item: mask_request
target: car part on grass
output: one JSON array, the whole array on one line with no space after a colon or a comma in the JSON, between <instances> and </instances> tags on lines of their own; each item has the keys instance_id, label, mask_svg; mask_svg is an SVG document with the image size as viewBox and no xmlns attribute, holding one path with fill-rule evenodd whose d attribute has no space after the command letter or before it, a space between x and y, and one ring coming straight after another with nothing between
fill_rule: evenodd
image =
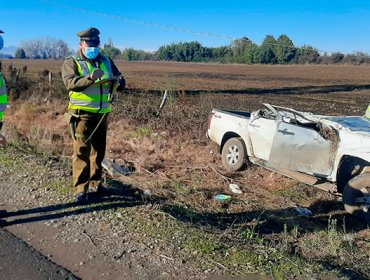
<instances>
[{"instance_id":1,"label":"car part on grass","mask_svg":"<svg viewBox=\"0 0 370 280\"><path fill-rule=\"evenodd\" d=\"M242 194L242 192L238 185L234 184L231 183L230 185L229 183L229 187L232 192L238 194Z\"/></svg>"},{"instance_id":2,"label":"car part on grass","mask_svg":"<svg viewBox=\"0 0 370 280\"><path fill-rule=\"evenodd\" d=\"M355 215L360 215L365 217L370 220L370 173L365 173L357 176L351 179L344 188L343 193L343 201L345 209L348 213Z\"/></svg>"},{"instance_id":3,"label":"car part on grass","mask_svg":"<svg viewBox=\"0 0 370 280\"><path fill-rule=\"evenodd\" d=\"M117 176L118 175L122 175L126 176L131 174L132 173L129 168L125 166L123 167L120 165L119 165L113 161L105 158L102 162L102 166L108 173L110 175L113 177Z\"/></svg>"}]
</instances>

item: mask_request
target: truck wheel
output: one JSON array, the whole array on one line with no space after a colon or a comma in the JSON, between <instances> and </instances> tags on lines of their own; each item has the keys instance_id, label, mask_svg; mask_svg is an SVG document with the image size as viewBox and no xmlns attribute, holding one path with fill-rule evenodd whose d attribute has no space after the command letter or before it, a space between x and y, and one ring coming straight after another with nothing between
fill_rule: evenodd
<instances>
[{"instance_id":1,"label":"truck wheel","mask_svg":"<svg viewBox=\"0 0 370 280\"><path fill-rule=\"evenodd\" d=\"M344 188L343 193L343 201L345 209L348 213L355 215L362 215L368 220L370 217L370 173L364 173L366 174L361 174L353 178L348 182Z\"/></svg>"},{"instance_id":2,"label":"truck wheel","mask_svg":"<svg viewBox=\"0 0 370 280\"><path fill-rule=\"evenodd\" d=\"M245 166L247 157L247 153L244 142L240 137L238 138L230 138L224 145L222 149L222 162L225 168L229 171L236 171L240 170Z\"/></svg>"}]
</instances>

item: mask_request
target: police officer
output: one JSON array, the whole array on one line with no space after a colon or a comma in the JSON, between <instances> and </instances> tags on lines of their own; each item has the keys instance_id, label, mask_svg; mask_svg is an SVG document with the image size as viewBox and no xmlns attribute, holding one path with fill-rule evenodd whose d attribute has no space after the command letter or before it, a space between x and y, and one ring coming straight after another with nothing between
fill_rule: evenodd
<instances>
[{"instance_id":1,"label":"police officer","mask_svg":"<svg viewBox=\"0 0 370 280\"><path fill-rule=\"evenodd\" d=\"M366 111L365 116L367 118L370 120L370 104L369 104Z\"/></svg>"},{"instance_id":2,"label":"police officer","mask_svg":"<svg viewBox=\"0 0 370 280\"><path fill-rule=\"evenodd\" d=\"M71 117L70 122L72 129L72 133L74 153L72 165L73 177L73 184L76 190L76 202L82 204L89 203L88 192L89 187L97 187L97 193L103 195L109 194L108 190L101 184L102 174L102 162L105 156L106 144L106 137L108 124L107 120L108 116L112 109L111 107L110 98L112 91L121 91L125 86L125 81L120 72L112 60L108 57L100 53L99 49L100 43L100 31L93 27L76 34L80 37L79 49L75 57L67 58L64 62L62 68L62 76L64 84L69 91L69 102L68 111ZM99 83L99 81L111 78L113 77L119 77L115 82Z\"/></svg>"},{"instance_id":3,"label":"police officer","mask_svg":"<svg viewBox=\"0 0 370 280\"><path fill-rule=\"evenodd\" d=\"M3 127L3 123L2 121L5 110L6 110L8 101L7 90L4 77L3 76L1 70L1 63L0 65L0 146L5 146L7 143L6 137L1 133L2 125ZM4 42L2 37L1 34L5 33L4 32L0 30L0 50L3 48Z\"/></svg>"},{"instance_id":4,"label":"police officer","mask_svg":"<svg viewBox=\"0 0 370 280\"><path fill-rule=\"evenodd\" d=\"M6 137L1 133L1 131L3 123L2 121L4 112L5 112L7 106L8 100L7 94L7 90L4 78L1 71L1 62L0 64L0 146L5 146L7 143ZM2 36L1 36L4 32L0 30L0 50L3 48L4 42ZM7 210L0 210L0 218L5 216L7 212L5 211ZM6 222L5 221L0 219L0 226L2 226L6 224Z\"/></svg>"}]
</instances>

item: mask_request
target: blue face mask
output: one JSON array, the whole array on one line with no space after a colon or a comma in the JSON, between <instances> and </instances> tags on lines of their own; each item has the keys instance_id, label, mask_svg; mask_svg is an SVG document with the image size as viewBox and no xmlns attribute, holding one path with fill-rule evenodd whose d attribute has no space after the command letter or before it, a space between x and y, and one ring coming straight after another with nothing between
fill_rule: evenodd
<instances>
[{"instance_id":1,"label":"blue face mask","mask_svg":"<svg viewBox=\"0 0 370 280\"><path fill-rule=\"evenodd\" d=\"M97 47L86 47L85 50L85 56L89 59L94 59L98 56L99 52L99 48Z\"/></svg>"},{"instance_id":2,"label":"blue face mask","mask_svg":"<svg viewBox=\"0 0 370 280\"><path fill-rule=\"evenodd\" d=\"M4 44L4 42L2 36L0 36L0 50L3 48Z\"/></svg>"}]
</instances>

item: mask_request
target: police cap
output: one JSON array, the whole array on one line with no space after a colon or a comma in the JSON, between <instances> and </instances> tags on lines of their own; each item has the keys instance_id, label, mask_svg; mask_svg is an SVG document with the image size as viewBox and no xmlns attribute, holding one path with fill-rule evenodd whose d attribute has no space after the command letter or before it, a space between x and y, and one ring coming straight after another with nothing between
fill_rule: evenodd
<instances>
[{"instance_id":1,"label":"police cap","mask_svg":"<svg viewBox=\"0 0 370 280\"><path fill-rule=\"evenodd\" d=\"M87 44L91 44L98 45L100 44L100 40L99 36L100 32L97 28L92 27L85 30L81 31L77 33L77 36L79 36L81 41L86 41Z\"/></svg>"}]
</instances>

